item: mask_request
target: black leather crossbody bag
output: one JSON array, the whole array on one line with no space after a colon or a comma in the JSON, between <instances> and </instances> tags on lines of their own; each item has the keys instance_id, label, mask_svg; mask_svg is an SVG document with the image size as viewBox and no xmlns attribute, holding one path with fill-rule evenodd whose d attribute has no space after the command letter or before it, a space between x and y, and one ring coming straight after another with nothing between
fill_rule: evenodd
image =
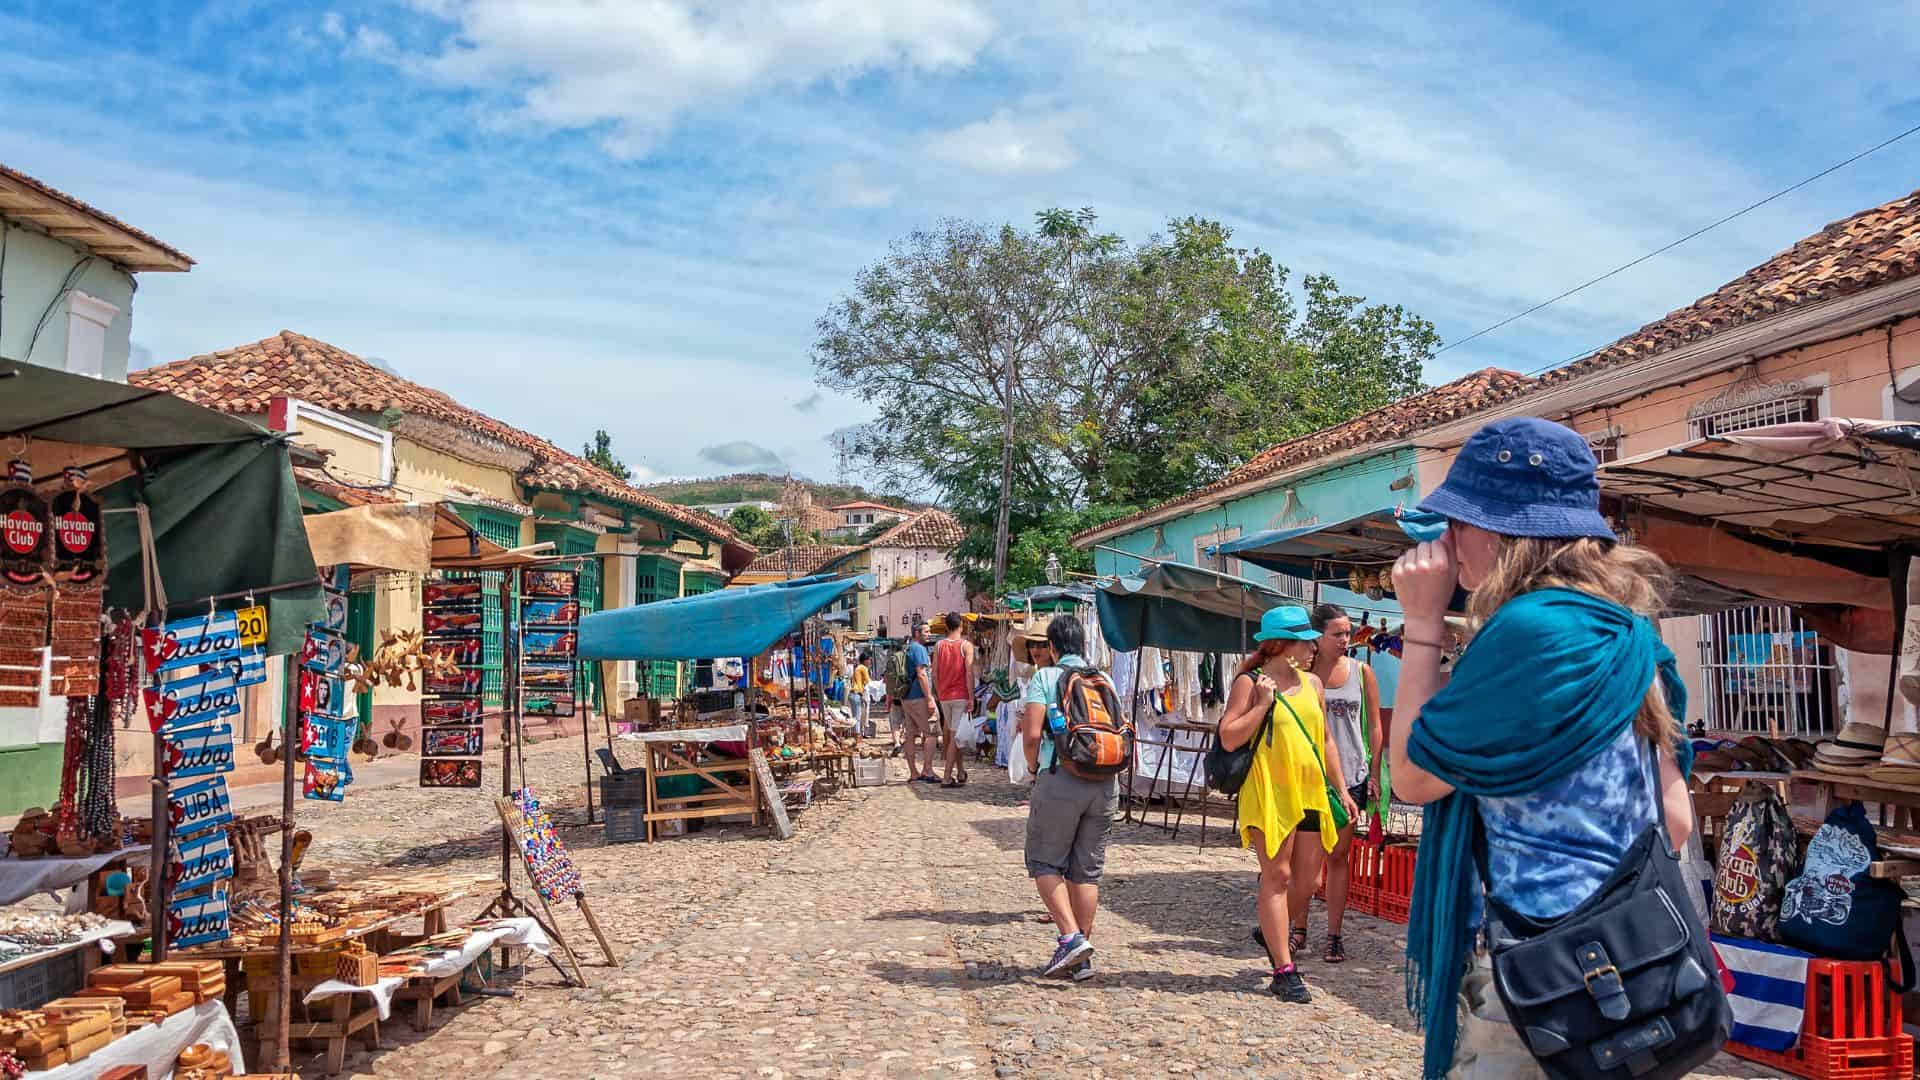
<instances>
[{"instance_id":1,"label":"black leather crossbody bag","mask_svg":"<svg viewBox=\"0 0 1920 1080\"><path fill-rule=\"evenodd\" d=\"M1542 921L1513 912L1487 892L1488 909L1497 920L1491 945L1493 982L1514 1028L1545 1071L1557 1080L1659 1080L1682 1077L1714 1056L1728 1038L1732 1019L1707 932L1687 891L1690 887L1671 844L1655 785L1656 823L1643 831L1595 893L1563 918ZM1482 882L1488 883L1484 827L1476 810L1474 850Z\"/></svg>"}]
</instances>

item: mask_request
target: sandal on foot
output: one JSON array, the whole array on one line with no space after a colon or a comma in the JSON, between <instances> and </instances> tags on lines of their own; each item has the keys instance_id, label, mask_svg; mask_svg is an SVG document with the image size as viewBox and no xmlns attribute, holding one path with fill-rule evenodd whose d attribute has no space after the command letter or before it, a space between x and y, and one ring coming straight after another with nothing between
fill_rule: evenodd
<instances>
[{"instance_id":1,"label":"sandal on foot","mask_svg":"<svg viewBox=\"0 0 1920 1080\"><path fill-rule=\"evenodd\" d=\"M1342 936L1338 935L1329 935L1325 953L1323 958L1326 963L1331 964L1343 963L1347 959Z\"/></svg>"},{"instance_id":2,"label":"sandal on foot","mask_svg":"<svg viewBox=\"0 0 1920 1080\"><path fill-rule=\"evenodd\" d=\"M1308 942L1308 931L1304 928L1295 927L1290 930L1288 939L1290 954L1296 954L1304 950Z\"/></svg>"}]
</instances>

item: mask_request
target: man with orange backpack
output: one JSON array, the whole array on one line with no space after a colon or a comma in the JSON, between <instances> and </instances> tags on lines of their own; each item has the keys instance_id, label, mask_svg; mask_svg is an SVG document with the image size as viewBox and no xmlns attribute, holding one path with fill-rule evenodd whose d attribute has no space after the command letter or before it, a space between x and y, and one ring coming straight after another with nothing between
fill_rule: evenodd
<instances>
[{"instance_id":1,"label":"man with orange backpack","mask_svg":"<svg viewBox=\"0 0 1920 1080\"><path fill-rule=\"evenodd\" d=\"M1057 947L1043 974L1085 980L1093 975L1090 936L1096 914L1107 839L1118 803L1118 776L1133 758L1134 734L1109 678L1084 661L1085 630L1075 618L1054 618L1047 626L1048 650L1056 662L1033 675L1024 702L1021 742L1034 777L1025 845L1026 867L1058 931Z\"/></svg>"}]
</instances>

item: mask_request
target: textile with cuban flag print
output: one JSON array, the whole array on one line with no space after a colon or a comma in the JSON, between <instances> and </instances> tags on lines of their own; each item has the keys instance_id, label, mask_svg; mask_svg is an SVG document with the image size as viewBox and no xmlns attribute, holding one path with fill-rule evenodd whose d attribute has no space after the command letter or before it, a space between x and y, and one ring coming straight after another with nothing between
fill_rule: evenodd
<instances>
[{"instance_id":1,"label":"textile with cuban flag print","mask_svg":"<svg viewBox=\"0 0 1920 1080\"><path fill-rule=\"evenodd\" d=\"M1717 955L1732 979L1729 997L1733 1015L1732 1041L1770 1052L1785 1052L1796 1046L1804 1020L1808 963L1812 954L1784 946L1717 934L1712 939Z\"/></svg>"}]
</instances>

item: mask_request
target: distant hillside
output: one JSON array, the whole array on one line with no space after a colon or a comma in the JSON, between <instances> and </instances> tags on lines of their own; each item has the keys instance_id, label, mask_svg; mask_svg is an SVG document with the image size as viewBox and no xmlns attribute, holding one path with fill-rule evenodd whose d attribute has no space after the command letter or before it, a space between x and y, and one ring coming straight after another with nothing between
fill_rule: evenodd
<instances>
[{"instance_id":1,"label":"distant hillside","mask_svg":"<svg viewBox=\"0 0 1920 1080\"><path fill-rule=\"evenodd\" d=\"M644 486L644 490L666 501L681 505L703 505L757 501L778 502L787 478L757 473L746 473L703 479L666 481ZM823 507L856 501L871 501L911 508L922 508L928 504L877 495L858 485L822 483L801 478L799 482L811 491L815 505Z\"/></svg>"}]
</instances>

